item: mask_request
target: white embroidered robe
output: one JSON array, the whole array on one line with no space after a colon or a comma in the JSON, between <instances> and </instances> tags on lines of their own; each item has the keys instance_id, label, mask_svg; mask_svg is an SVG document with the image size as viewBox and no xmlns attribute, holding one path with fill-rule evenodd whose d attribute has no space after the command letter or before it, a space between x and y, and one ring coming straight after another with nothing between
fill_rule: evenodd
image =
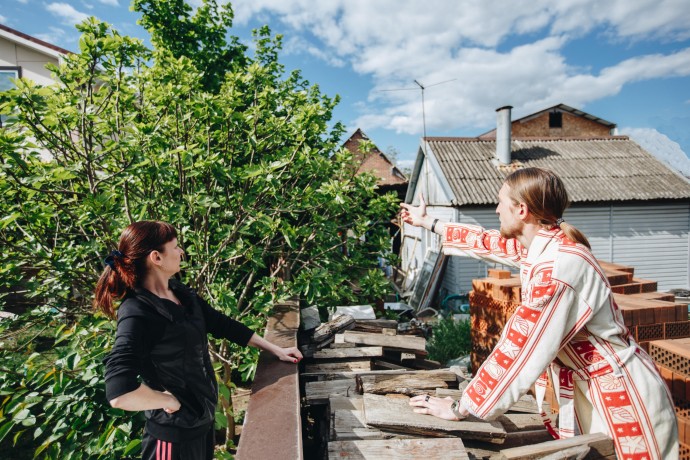
<instances>
[{"instance_id":1,"label":"white embroidered robe","mask_svg":"<svg viewBox=\"0 0 690 460\"><path fill-rule=\"evenodd\" d=\"M678 431L671 397L652 360L631 338L613 298L607 278L588 249L567 239L559 228L539 231L527 252L516 240L502 238L498 231L470 225L446 224L443 245L444 253L486 259L519 268L522 284L522 304L509 319L494 350L479 369L463 394L462 403L476 417L491 419L505 412L541 377L536 392L543 395L544 371L550 372L559 400L559 433L545 421L554 436L566 437L581 433L602 432L612 436L619 460L678 459Z\"/></svg>"}]
</instances>

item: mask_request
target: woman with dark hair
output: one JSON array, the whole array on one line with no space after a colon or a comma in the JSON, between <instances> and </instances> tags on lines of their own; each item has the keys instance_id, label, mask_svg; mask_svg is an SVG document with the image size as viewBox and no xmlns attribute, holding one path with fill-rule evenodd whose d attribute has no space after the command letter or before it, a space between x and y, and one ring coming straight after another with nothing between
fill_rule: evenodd
<instances>
[{"instance_id":1,"label":"woman with dark hair","mask_svg":"<svg viewBox=\"0 0 690 460\"><path fill-rule=\"evenodd\" d=\"M547 428L556 439L583 433L603 432L613 439L617 456L621 459L678 459L678 433L672 399L652 360L631 336L617 307L606 276L592 254L588 240L578 229L564 221L563 215L570 202L562 180L550 171L537 168L524 168L509 174L499 192L497 211L501 230L487 230L475 225L444 223L428 215L423 199L418 207L403 203L402 217L406 223L426 228L441 236L445 254L475 257L519 268L522 284L521 303L506 324L497 344L487 359L480 367L458 401L418 395L410 400L416 412L453 420L461 419L470 414L490 421L505 412L535 384L537 401ZM559 402L558 428L554 426L549 416L541 411L546 385L546 373L550 374Z\"/></svg>"},{"instance_id":2,"label":"woman with dark hair","mask_svg":"<svg viewBox=\"0 0 690 460\"><path fill-rule=\"evenodd\" d=\"M142 443L142 459L171 460L212 459L214 447L213 427L218 394L218 388L207 346L207 334L226 339L243 346L250 345L269 351L285 362L297 363L303 357L297 348L282 348L270 343L242 324L218 312L192 290L172 277L179 272L183 251L178 245L176 230L168 222L142 221L131 224L122 233L117 248L105 260L106 266L95 289L94 307L111 317L115 316L114 301L122 300L117 312L117 331L113 349L105 359L106 396L113 407L131 411L145 411L146 426Z\"/></svg>"}]
</instances>

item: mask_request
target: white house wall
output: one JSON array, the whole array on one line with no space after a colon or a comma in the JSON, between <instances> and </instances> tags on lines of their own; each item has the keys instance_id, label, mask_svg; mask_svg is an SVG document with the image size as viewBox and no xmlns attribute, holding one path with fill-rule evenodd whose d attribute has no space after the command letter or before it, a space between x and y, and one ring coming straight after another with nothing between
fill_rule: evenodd
<instances>
[{"instance_id":1,"label":"white house wall","mask_svg":"<svg viewBox=\"0 0 690 460\"><path fill-rule=\"evenodd\" d=\"M43 85L48 85L53 83L50 73L45 67L48 62L58 65L58 59L36 51L1 37L0 38L0 66L18 66L22 68L22 77L32 80L37 83Z\"/></svg>"}]
</instances>

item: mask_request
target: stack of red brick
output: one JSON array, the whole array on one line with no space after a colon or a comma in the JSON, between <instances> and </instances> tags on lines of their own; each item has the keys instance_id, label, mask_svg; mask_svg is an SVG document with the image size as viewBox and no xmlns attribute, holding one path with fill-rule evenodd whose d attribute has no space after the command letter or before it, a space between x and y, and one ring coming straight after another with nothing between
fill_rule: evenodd
<instances>
[{"instance_id":1,"label":"stack of red brick","mask_svg":"<svg viewBox=\"0 0 690 460\"><path fill-rule=\"evenodd\" d=\"M650 341L672 339L690 337L690 324L687 305L675 303L673 294L656 292L657 282L634 278L634 268L600 261L602 267L612 287L615 301L622 313L626 325L635 339L645 350L650 351ZM477 369L489 355L496 343L504 326L521 301L521 283L517 275L505 270L490 269L487 278L473 280L473 289L470 293L470 311L472 324L471 335L471 361L472 369ZM547 400L555 413L559 407L552 391L547 391ZM687 406L687 416L690 420L690 402ZM690 428L688 434L690 441Z\"/></svg>"},{"instance_id":2,"label":"stack of red brick","mask_svg":"<svg viewBox=\"0 0 690 460\"><path fill-rule=\"evenodd\" d=\"M674 294L656 292L657 282L633 278L634 268L604 262L600 262L611 284L615 301L622 313L626 325L635 339L649 353L649 341L690 337L690 321L688 321L688 307L684 304L676 304Z\"/></svg>"},{"instance_id":3,"label":"stack of red brick","mask_svg":"<svg viewBox=\"0 0 690 460\"><path fill-rule=\"evenodd\" d=\"M655 341L650 343L650 354L654 360L672 395L674 402L678 424L680 447L680 458L684 460L690 459L690 338Z\"/></svg>"},{"instance_id":4,"label":"stack of red brick","mask_svg":"<svg viewBox=\"0 0 690 460\"><path fill-rule=\"evenodd\" d=\"M469 299L470 303L471 331L471 363L472 369L476 370L489 355L496 344L504 326L521 301L521 283L518 275L512 275L510 271L505 270L489 269L487 278L472 280L473 289L470 293Z\"/></svg>"},{"instance_id":5,"label":"stack of red brick","mask_svg":"<svg viewBox=\"0 0 690 460\"><path fill-rule=\"evenodd\" d=\"M634 268L600 261L602 267L611 285L615 301L622 313L626 325L637 342L649 352L649 341L690 337L687 305L674 303L674 294L656 292L657 282L634 278ZM472 342L471 361L473 369L477 369L488 356L495 345L504 326L521 301L521 284L518 276L506 270L491 269L487 278L473 280L473 289L470 293L470 310L472 322Z\"/></svg>"}]
</instances>

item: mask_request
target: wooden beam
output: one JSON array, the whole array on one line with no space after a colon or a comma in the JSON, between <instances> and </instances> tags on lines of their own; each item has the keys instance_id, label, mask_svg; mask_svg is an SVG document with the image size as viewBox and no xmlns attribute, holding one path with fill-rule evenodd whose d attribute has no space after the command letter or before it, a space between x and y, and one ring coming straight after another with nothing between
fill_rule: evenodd
<instances>
[{"instance_id":1,"label":"wooden beam","mask_svg":"<svg viewBox=\"0 0 690 460\"><path fill-rule=\"evenodd\" d=\"M457 438L437 438L435 439L401 439L379 440L347 441L335 441L328 444L329 458L347 459L351 460L376 459L427 459L431 458L442 460L465 460L469 458L461 440Z\"/></svg>"},{"instance_id":2,"label":"wooden beam","mask_svg":"<svg viewBox=\"0 0 690 460\"><path fill-rule=\"evenodd\" d=\"M501 450L499 455L495 456L495 460L530 460L540 458L558 452L578 446L588 446L593 454L595 451L598 457L608 457L615 453L614 450L613 441L607 435L600 433L588 434L531 445L527 445Z\"/></svg>"},{"instance_id":3,"label":"wooden beam","mask_svg":"<svg viewBox=\"0 0 690 460\"><path fill-rule=\"evenodd\" d=\"M305 365L305 370L304 374L313 373L324 373L341 372L363 370L371 370L371 359L355 359L353 360L343 360L335 362L319 362Z\"/></svg>"},{"instance_id":4,"label":"wooden beam","mask_svg":"<svg viewBox=\"0 0 690 460\"><path fill-rule=\"evenodd\" d=\"M409 398L390 398L383 396L371 394L364 394L363 399L365 420L368 425L395 432L414 434L436 437L458 436L464 439L476 439L498 444L502 443L506 436L506 432L498 422L488 422L474 418L469 418L462 421L447 421L432 416L415 413L409 403Z\"/></svg>"},{"instance_id":5,"label":"wooden beam","mask_svg":"<svg viewBox=\"0 0 690 460\"><path fill-rule=\"evenodd\" d=\"M426 341L423 337L398 335L394 336L390 336L379 334L359 332L349 331L344 332L344 341L346 342L364 345L378 346L405 351L412 351L416 354L426 354Z\"/></svg>"},{"instance_id":6,"label":"wooden beam","mask_svg":"<svg viewBox=\"0 0 690 460\"><path fill-rule=\"evenodd\" d=\"M383 351L382 347L355 347L353 348L345 348L325 349L314 352L313 359L327 359L350 358L378 357L383 356Z\"/></svg>"},{"instance_id":7,"label":"wooden beam","mask_svg":"<svg viewBox=\"0 0 690 460\"><path fill-rule=\"evenodd\" d=\"M307 405L327 404L330 396L341 396L348 397L348 396L356 393L356 384L354 379L341 379L339 380L334 380L310 382L306 382L305 387L305 397Z\"/></svg>"},{"instance_id":8,"label":"wooden beam","mask_svg":"<svg viewBox=\"0 0 690 460\"><path fill-rule=\"evenodd\" d=\"M326 323L321 324L320 326L316 328L312 336L312 341L317 343L325 341L330 339L338 332L345 329L351 329L355 323L355 319L349 315L341 315Z\"/></svg>"},{"instance_id":9,"label":"wooden beam","mask_svg":"<svg viewBox=\"0 0 690 460\"><path fill-rule=\"evenodd\" d=\"M449 371L413 371L398 375L383 375L379 374L359 375L356 377L357 389L358 393L368 393L381 394L396 393L405 394L410 396L428 393L432 393L438 388L447 388L451 385L456 384L456 374Z\"/></svg>"}]
</instances>

